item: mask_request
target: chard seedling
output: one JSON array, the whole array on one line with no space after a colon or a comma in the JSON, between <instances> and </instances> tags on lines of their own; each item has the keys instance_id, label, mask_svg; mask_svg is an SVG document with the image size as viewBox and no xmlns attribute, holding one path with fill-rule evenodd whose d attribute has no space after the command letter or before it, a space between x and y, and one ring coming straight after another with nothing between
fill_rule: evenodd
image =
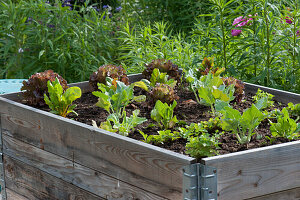
<instances>
[{"instance_id":1,"label":"chard seedling","mask_svg":"<svg viewBox=\"0 0 300 200\"><path fill-rule=\"evenodd\" d=\"M69 88L64 92L63 88L60 83L58 78L56 78L54 82L48 81L47 84L49 96L49 97L45 94L44 93L44 98L45 102L49 107L52 110L49 112L59 115L63 117L65 117L71 112L77 115L77 113L73 109L77 106L75 105L71 105L73 101L77 100L76 99L81 97L81 89L78 87L71 87Z\"/></svg>"},{"instance_id":2,"label":"chard seedling","mask_svg":"<svg viewBox=\"0 0 300 200\"><path fill-rule=\"evenodd\" d=\"M161 128L168 129L173 128L178 121L176 117L177 116L173 116L174 109L178 103L174 100L172 105L169 106L167 103L163 103L159 100L158 100L155 105L154 109L151 112L151 118L155 121L157 122L160 127Z\"/></svg>"}]
</instances>

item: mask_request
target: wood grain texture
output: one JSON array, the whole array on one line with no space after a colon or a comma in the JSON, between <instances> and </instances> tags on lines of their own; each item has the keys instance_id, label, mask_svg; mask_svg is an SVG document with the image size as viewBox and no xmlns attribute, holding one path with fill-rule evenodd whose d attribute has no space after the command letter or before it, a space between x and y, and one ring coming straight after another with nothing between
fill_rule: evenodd
<instances>
[{"instance_id":1,"label":"wood grain texture","mask_svg":"<svg viewBox=\"0 0 300 200\"><path fill-rule=\"evenodd\" d=\"M65 181L92 193L107 199L126 199L131 200L135 199L146 200L161 200L165 199L134 186L128 184L116 179L103 174L99 172L83 166L61 157L45 151L5 135L3 137L3 150L4 154L14 159L18 160L27 165L30 165L53 176L61 179Z\"/></svg>"},{"instance_id":2,"label":"wood grain texture","mask_svg":"<svg viewBox=\"0 0 300 200\"><path fill-rule=\"evenodd\" d=\"M181 168L186 165L195 162L195 159L163 149L112 133L87 125L27 106L0 97L0 110L3 133L20 140L31 144L52 153L74 161L78 163L128 183L144 189L155 194L168 198L181 198L182 182L182 173Z\"/></svg>"},{"instance_id":3,"label":"wood grain texture","mask_svg":"<svg viewBox=\"0 0 300 200\"><path fill-rule=\"evenodd\" d=\"M286 190L300 186L300 141L293 142L256 149L208 158L203 159L203 162L207 165L216 167L218 171L218 190L219 200L237 200L251 198Z\"/></svg>"},{"instance_id":4,"label":"wood grain texture","mask_svg":"<svg viewBox=\"0 0 300 200\"><path fill-rule=\"evenodd\" d=\"M31 200L53 200L57 199L62 200L99 200L104 199L98 196L94 195L75 186L52 176L35 168L13 159L9 157L4 155L5 171L6 187Z\"/></svg>"},{"instance_id":5,"label":"wood grain texture","mask_svg":"<svg viewBox=\"0 0 300 200\"><path fill-rule=\"evenodd\" d=\"M14 191L7 188L6 189L7 200L29 200L29 199L21 195L20 195Z\"/></svg>"},{"instance_id":6,"label":"wood grain texture","mask_svg":"<svg viewBox=\"0 0 300 200\"><path fill-rule=\"evenodd\" d=\"M263 196L249 199L247 200L300 200L300 188L295 188L293 189L284 191Z\"/></svg>"}]
</instances>

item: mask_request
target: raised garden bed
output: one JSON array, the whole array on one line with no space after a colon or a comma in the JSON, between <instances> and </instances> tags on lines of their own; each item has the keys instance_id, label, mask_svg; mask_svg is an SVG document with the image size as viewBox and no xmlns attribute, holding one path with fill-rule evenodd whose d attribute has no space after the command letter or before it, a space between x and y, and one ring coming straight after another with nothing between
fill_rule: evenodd
<instances>
[{"instance_id":1,"label":"raised garden bed","mask_svg":"<svg viewBox=\"0 0 300 200\"><path fill-rule=\"evenodd\" d=\"M192 198L196 192L190 188L194 186L201 187L203 191L201 195L215 197L222 200L231 199L299 199L300 182L296 175L300 173L300 141L296 141L282 144L202 159L201 163L207 166L215 167L216 171L207 167L208 172L217 174L217 192L208 180L201 186L193 184L195 180L182 174L192 174L196 160L193 158L109 132L69 119L64 118L17 102L21 97L19 93L5 94L0 97L1 132L3 147L3 162L5 185L9 192L13 192L30 199L122 199L183 199L183 197ZM285 103L289 102L300 103L300 95L267 88L262 89L274 94L276 99ZM75 84L85 92L89 92L89 86L87 82ZM257 89L256 85L246 84L246 91L255 93ZM140 79L139 75L130 76L131 82ZM207 192L203 189L209 183Z\"/></svg>"}]
</instances>

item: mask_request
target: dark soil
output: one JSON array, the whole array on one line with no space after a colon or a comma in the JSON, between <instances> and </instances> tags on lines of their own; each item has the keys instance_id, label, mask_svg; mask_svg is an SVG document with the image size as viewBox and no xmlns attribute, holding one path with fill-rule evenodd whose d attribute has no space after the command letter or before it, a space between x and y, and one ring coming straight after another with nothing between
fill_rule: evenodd
<instances>
[{"instance_id":1,"label":"dark soil","mask_svg":"<svg viewBox=\"0 0 300 200\"><path fill-rule=\"evenodd\" d=\"M227 132L221 135L219 140L220 144L218 150L219 154L225 154L240 151L287 142L289 142L289 140L285 138L277 138L271 143L265 136L272 137L269 129L270 125L266 118L259 126L256 132L257 134L253 136L251 142L247 144L239 144L234 134ZM174 113L177 117L178 120L184 120L187 124L200 122L201 121L208 120L213 116L210 112L210 108L202 105L197 104L193 93L184 88L181 88L177 91L180 98L177 102L177 106ZM97 101L97 97L96 97L90 93L84 93L81 98L75 101L77 105L75 110L78 114L78 116L71 114L68 117L77 121L91 125L93 120L97 122L98 126L102 122L106 120L108 114L105 110L94 105ZM146 117L148 121L136 127L135 131L129 134L129 137L138 140L144 140L138 129L149 135L152 134L156 134L159 130L158 126L150 126L156 122L151 119L150 115L153 105L149 105L148 102L139 103L135 102L128 105L126 108L127 113L131 114L133 110L138 109L141 111L139 116ZM168 141L163 144L153 144L185 155L185 145L187 141L181 138L174 141ZM253 102L252 95L246 93L244 100L240 103L232 103L232 106L240 111L250 107ZM274 108L282 109L286 105L279 102L275 101ZM140 90L135 91L136 95L144 94L144 92ZM49 111L49 108L41 108Z\"/></svg>"}]
</instances>

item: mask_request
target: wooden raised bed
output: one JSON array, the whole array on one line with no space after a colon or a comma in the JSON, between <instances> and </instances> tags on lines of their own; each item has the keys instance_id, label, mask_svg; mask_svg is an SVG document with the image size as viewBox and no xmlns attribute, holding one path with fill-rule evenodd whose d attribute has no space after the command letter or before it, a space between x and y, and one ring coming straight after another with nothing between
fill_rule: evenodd
<instances>
[{"instance_id":1,"label":"wooden raised bed","mask_svg":"<svg viewBox=\"0 0 300 200\"><path fill-rule=\"evenodd\" d=\"M3 148L3 163L5 188L1 193L9 199L84 199L88 200L99 199L144 199L151 200L168 199L172 200L181 199L186 192L186 179L183 187L183 166L191 166L195 163L195 159L103 130L24 105L15 101L23 97L19 93L0 95L0 130ZM260 200L299 199L300 189L300 141L288 143L203 159L201 164L216 167L218 199L223 200L230 200L253 199ZM293 100L294 103L300 102L300 95L274 90L279 93L274 97L284 101ZM87 81L75 84L87 92L89 88ZM251 85L245 87L250 91L254 91L258 87ZM132 75L131 81L137 80L140 76Z\"/></svg>"}]
</instances>

